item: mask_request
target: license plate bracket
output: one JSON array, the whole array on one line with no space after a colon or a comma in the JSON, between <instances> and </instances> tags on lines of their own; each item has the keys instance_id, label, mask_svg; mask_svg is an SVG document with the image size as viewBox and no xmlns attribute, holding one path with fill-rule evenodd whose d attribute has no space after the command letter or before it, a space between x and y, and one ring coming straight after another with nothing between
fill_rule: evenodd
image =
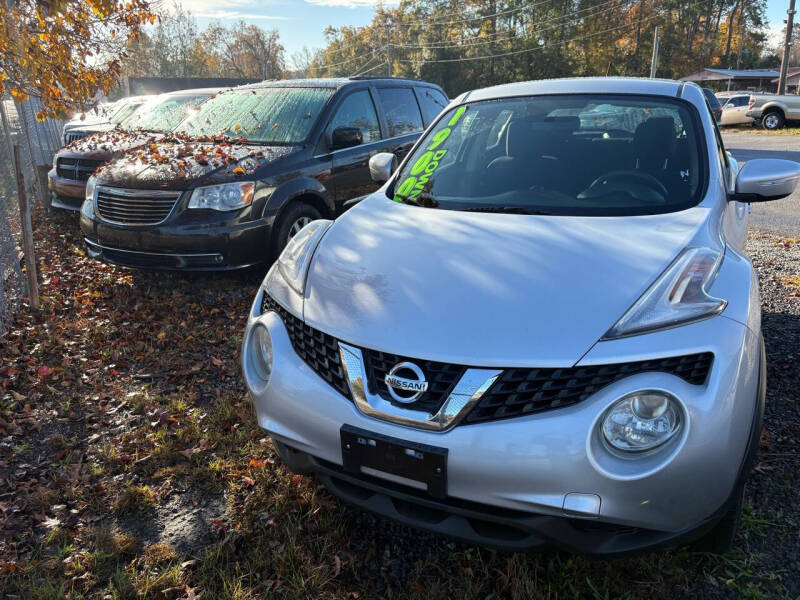
<instances>
[{"instance_id":1,"label":"license plate bracket","mask_svg":"<svg viewBox=\"0 0 800 600\"><path fill-rule=\"evenodd\" d=\"M445 498L447 494L447 475L446 468L448 449L400 439L375 433L345 424L340 429L341 445L344 471L358 475L363 474L362 467L379 471L426 485L428 494L437 498Z\"/></svg>"}]
</instances>

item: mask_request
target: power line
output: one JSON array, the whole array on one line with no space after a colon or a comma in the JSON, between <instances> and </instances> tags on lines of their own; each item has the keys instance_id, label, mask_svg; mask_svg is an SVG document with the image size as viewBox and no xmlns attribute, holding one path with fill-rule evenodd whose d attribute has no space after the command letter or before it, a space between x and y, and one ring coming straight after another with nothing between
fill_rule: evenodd
<instances>
[{"instance_id":1,"label":"power line","mask_svg":"<svg viewBox=\"0 0 800 600\"><path fill-rule=\"evenodd\" d=\"M435 59L431 60L421 59L395 59L399 62L408 63L415 63L419 62L428 63L447 63L466 62L503 57L527 53L567 44L573 42L580 41L610 32L635 26L660 16L655 14L645 19L593 33L585 36L580 36L556 43L524 49L495 54L485 55L474 57L468 57L448 59Z\"/></svg>"},{"instance_id":2,"label":"power line","mask_svg":"<svg viewBox=\"0 0 800 600\"><path fill-rule=\"evenodd\" d=\"M376 50L372 49L344 60L336 63L329 64L323 59L323 67L328 69L346 64L352 61L370 54L374 55L375 51Z\"/></svg>"},{"instance_id":3,"label":"power line","mask_svg":"<svg viewBox=\"0 0 800 600\"><path fill-rule=\"evenodd\" d=\"M537 23L532 33L536 34L563 26L576 19L583 19L595 17L601 14L620 8L624 1L616 0L608 0L608 1L590 8L583 9ZM437 42L430 44L392 44L394 48L437 49L448 49L477 46L529 38L533 35L526 35L524 36L511 36L501 39L497 38L489 40L482 40L448 45L444 42ZM562 20L564 21L545 28L541 28L538 26ZM617 5L598 10L601 7L613 3ZM578 14L586 11L595 11L582 15ZM508 32L499 32L498 36Z\"/></svg>"},{"instance_id":4,"label":"power line","mask_svg":"<svg viewBox=\"0 0 800 600\"><path fill-rule=\"evenodd\" d=\"M385 65L385 61L381 61L377 63L377 64L370 68L365 70L362 70L352 75L349 76L351 77L355 77L362 76L379 68Z\"/></svg>"}]
</instances>

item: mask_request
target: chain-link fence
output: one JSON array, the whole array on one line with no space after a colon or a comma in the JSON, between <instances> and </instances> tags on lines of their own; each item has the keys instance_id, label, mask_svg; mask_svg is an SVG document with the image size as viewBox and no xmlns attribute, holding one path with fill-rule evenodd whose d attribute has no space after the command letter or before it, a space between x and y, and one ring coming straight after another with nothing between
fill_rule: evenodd
<instances>
[{"instance_id":1,"label":"chain-link fence","mask_svg":"<svg viewBox=\"0 0 800 600\"><path fill-rule=\"evenodd\" d=\"M36 112L42 108L39 99L31 99L18 104L8 97L2 97L0 101L0 209L0 334L12 311L16 309L29 294L23 272L23 247L22 230L26 215L20 214L13 151L15 145L19 146L20 169L23 174L25 192L31 214L37 202L47 198L46 175L54 153L60 146L61 122L49 120L43 123L36 121Z\"/></svg>"}]
</instances>

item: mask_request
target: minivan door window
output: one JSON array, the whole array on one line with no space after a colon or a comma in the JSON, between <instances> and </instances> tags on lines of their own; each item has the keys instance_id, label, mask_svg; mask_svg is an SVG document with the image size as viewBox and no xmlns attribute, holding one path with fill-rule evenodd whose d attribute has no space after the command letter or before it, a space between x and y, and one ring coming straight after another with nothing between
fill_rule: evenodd
<instances>
[{"instance_id":1,"label":"minivan door window","mask_svg":"<svg viewBox=\"0 0 800 600\"><path fill-rule=\"evenodd\" d=\"M423 130L423 122L418 103L411 88L379 88L377 91L385 116L388 128L388 137L395 137L421 131Z\"/></svg>"},{"instance_id":2,"label":"minivan door window","mask_svg":"<svg viewBox=\"0 0 800 600\"><path fill-rule=\"evenodd\" d=\"M424 87L416 87L417 95L424 119L425 125L429 125L448 104L447 98L437 89Z\"/></svg>"},{"instance_id":3,"label":"minivan door window","mask_svg":"<svg viewBox=\"0 0 800 600\"><path fill-rule=\"evenodd\" d=\"M359 90L348 95L338 108L329 126L329 133L340 127L358 128L362 135L362 143L366 144L380 139L380 129L377 114L370 93L366 90Z\"/></svg>"}]
</instances>

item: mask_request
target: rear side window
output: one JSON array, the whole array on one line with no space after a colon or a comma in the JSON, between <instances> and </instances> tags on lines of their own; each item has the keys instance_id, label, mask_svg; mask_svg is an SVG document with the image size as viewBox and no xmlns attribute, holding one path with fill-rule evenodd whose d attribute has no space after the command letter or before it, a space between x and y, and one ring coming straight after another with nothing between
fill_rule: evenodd
<instances>
[{"instance_id":1,"label":"rear side window","mask_svg":"<svg viewBox=\"0 0 800 600\"><path fill-rule=\"evenodd\" d=\"M389 138L411 133L421 131L423 127L422 117L412 88L381 88L377 90L387 121Z\"/></svg>"},{"instance_id":2,"label":"rear side window","mask_svg":"<svg viewBox=\"0 0 800 600\"><path fill-rule=\"evenodd\" d=\"M368 91L362 90L351 93L343 100L331 122L330 132L339 127L352 127L357 128L361 131L363 138L363 143L369 143L380 139L380 129L376 111L371 97Z\"/></svg>"},{"instance_id":3,"label":"rear side window","mask_svg":"<svg viewBox=\"0 0 800 600\"><path fill-rule=\"evenodd\" d=\"M444 94L433 88L422 87L417 89L417 94L425 123L430 124L442 110L447 107L448 101Z\"/></svg>"}]
</instances>

